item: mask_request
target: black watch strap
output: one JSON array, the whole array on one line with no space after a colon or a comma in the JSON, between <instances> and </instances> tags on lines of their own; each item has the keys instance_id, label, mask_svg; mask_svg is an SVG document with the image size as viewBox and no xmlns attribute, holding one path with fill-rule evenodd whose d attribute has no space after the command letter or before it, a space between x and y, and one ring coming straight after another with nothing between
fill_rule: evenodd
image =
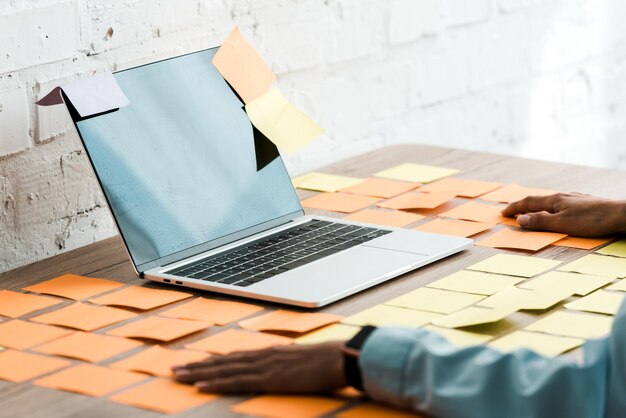
<instances>
[{"instance_id":1,"label":"black watch strap","mask_svg":"<svg viewBox=\"0 0 626 418\"><path fill-rule=\"evenodd\" d=\"M344 372L347 383L351 386L362 391L363 387L362 375L358 361L358 355L352 355L349 353L358 353L371 333L377 328L373 326L365 326L350 340L345 345L346 349L344 352Z\"/></svg>"}]
</instances>

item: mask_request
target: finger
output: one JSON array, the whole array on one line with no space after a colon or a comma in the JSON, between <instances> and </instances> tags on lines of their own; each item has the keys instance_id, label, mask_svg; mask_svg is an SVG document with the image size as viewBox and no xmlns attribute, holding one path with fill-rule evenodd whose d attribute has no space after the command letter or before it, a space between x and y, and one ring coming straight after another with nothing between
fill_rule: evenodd
<instances>
[{"instance_id":1,"label":"finger","mask_svg":"<svg viewBox=\"0 0 626 418\"><path fill-rule=\"evenodd\" d=\"M199 362L195 362L184 365L174 366L174 369L190 369L207 367L220 364L237 363L250 362L266 356L266 350L259 350L257 351L246 351L236 352L221 356L214 356Z\"/></svg>"},{"instance_id":2,"label":"finger","mask_svg":"<svg viewBox=\"0 0 626 418\"><path fill-rule=\"evenodd\" d=\"M544 211L549 212L554 212L554 204L561 198L561 194L553 194L555 195L543 196L530 196L516 202L511 203L501 212L505 216L512 217L518 214L522 214L532 212L540 212Z\"/></svg>"},{"instance_id":3,"label":"finger","mask_svg":"<svg viewBox=\"0 0 626 418\"><path fill-rule=\"evenodd\" d=\"M239 393L258 392L263 391L267 380L263 375L243 375L241 376L215 379L197 382L196 385L200 391L208 393Z\"/></svg>"},{"instance_id":4,"label":"finger","mask_svg":"<svg viewBox=\"0 0 626 418\"><path fill-rule=\"evenodd\" d=\"M216 366L201 368L197 368L189 370L175 370L174 375L176 380L183 383L188 383L209 380L217 378L224 378L239 375L254 375L263 371L265 365L252 363L244 363L242 364L216 365Z\"/></svg>"},{"instance_id":5,"label":"finger","mask_svg":"<svg viewBox=\"0 0 626 418\"><path fill-rule=\"evenodd\" d=\"M518 224L525 229L547 231L556 231L560 230L560 220L561 216L558 214L553 214L545 212L539 212L537 213L528 213L517 217Z\"/></svg>"}]
</instances>

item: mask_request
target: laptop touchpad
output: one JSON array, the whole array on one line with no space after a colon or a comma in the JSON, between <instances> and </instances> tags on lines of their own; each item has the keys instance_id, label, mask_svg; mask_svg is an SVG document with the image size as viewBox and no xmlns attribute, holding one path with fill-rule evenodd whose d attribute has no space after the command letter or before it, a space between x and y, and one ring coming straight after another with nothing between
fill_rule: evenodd
<instances>
[{"instance_id":1,"label":"laptop touchpad","mask_svg":"<svg viewBox=\"0 0 626 418\"><path fill-rule=\"evenodd\" d=\"M433 255L448 251L452 248L465 245L472 241L468 239L438 234L433 234L419 231L399 230L366 243L363 245L379 248L391 249L393 250L425 255Z\"/></svg>"}]
</instances>

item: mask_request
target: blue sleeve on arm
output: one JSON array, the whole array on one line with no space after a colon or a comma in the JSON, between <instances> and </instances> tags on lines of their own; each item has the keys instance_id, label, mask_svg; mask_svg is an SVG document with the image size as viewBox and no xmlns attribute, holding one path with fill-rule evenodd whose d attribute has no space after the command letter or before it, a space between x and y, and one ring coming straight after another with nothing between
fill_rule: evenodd
<instances>
[{"instance_id":1,"label":"blue sleeve on arm","mask_svg":"<svg viewBox=\"0 0 626 418\"><path fill-rule=\"evenodd\" d=\"M405 408L426 412L442 418L549 417L589 418L600 417L614 418L626 416L626 305L623 305L615 321L612 334L608 339L589 341L584 347L584 360L578 361L568 357L547 358L526 349L504 354L484 346L457 349L439 335L421 329L382 328L375 331L365 343L360 358L365 390L373 399Z\"/></svg>"}]
</instances>

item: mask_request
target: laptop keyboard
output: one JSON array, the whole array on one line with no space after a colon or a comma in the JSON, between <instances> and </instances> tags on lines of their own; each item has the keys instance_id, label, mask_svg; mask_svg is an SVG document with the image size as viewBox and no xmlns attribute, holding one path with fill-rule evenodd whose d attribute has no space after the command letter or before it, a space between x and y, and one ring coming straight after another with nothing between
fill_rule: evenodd
<instances>
[{"instance_id":1,"label":"laptop keyboard","mask_svg":"<svg viewBox=\"0 0 626 418\"><path fill-rule=\"evenodd\" d=\"M215 255L167 272L167 274L244 287L254 284L280 274L387 234L393 231L318 220L312 220L303 224L253 242L225 254Z\"/></svg>"}]
</instances>

